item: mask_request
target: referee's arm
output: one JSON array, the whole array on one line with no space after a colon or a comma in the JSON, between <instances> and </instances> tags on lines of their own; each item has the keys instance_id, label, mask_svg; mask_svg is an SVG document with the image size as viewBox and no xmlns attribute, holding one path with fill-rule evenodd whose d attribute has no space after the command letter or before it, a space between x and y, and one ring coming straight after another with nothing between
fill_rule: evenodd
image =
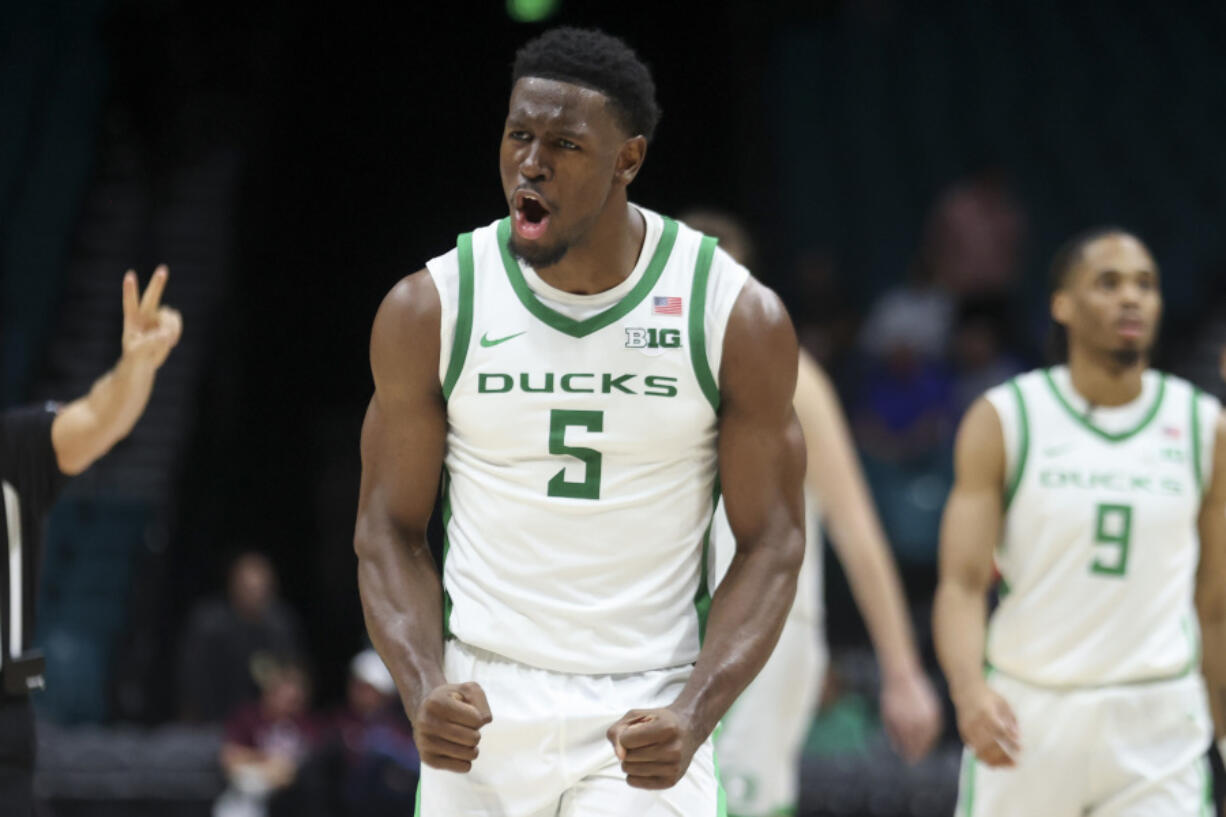
<instances>
[{"instance_id":1,"label":"referee's arm","mask_svg":"<svg viewBox=\"0 0 1226 817\"><path fill-rule=\"evenodd\" d=\"M147 406L157 371L181 336L182 320L177 311L159 304L168 276L167 267L161 266L155 272L143 296L138 300L136 273L129 271L123 280L123 314L122 354L116 366L96 381L88 394L66 405L60 410L51 427L52 443L60 470L69 475L80 474L129 433Z\"/></svg>"}]
</instances>

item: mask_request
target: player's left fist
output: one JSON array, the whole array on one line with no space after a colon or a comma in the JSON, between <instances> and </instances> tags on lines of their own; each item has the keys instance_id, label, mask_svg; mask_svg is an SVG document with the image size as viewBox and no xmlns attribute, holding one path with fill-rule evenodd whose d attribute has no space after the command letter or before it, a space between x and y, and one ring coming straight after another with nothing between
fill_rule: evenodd
<instances>
[{"instance_id":1,"label":"player's left fist","mask_svg":"<svg viewBox=\"0 0 1226 817\"><path fill-rule=\"evenodd\" d=\"M608 729L607 735L620 761L630 786L645 789L665 789L673 786L682 779L701 740L696 740L689 725L675 712L667 708L644 710L631 710Z\"/></svg>"},{"instance_id":2,"label":"player's left fist","mask_svg":"<svg viewBox=\"0 0 1226 817\"><path fill-rule=\"evenodd\" d=\"M132 363L159 368L181 337L183 326L182 317L177 310L161 305L161 298L168 279L168 268L161 264L155 271L143 295L138 297L137 277L134 271L127 271L123 281L123 310L124 322L122 338L123 357Z\"/></svg>"}]
</instances>

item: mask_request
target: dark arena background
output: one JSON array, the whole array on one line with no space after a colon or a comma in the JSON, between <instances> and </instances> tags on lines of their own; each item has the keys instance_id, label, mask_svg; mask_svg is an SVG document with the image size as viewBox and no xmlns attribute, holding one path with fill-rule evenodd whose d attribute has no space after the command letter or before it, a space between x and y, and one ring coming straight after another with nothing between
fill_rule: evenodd
<instances>
[{"instance_id":1,"label":"dark arena background","mask_svg":"<svg viewBox=\"0 0 1226 817\"><path fill-rule=\"evenodd\" d=\"M36 698L41 722L37 788L50 815L207 815L236 803L218 761L228 715L209 703L223 658L209 621L227 616L227 575L240 553L263 554L278 580L263 597L309 676L310 711L327 714L347 699L352 658L366 646L351 546L359 477L358 432L372 387L367 346L374 311L393 283L453 246L456 235L504 214L496 157L515 48L551 24L596 26L623 37L653 66L664 117L631 198L664 214L711 207L741 218L756 241L755 274L783 294L805 345L835 378L909 595L919 643L940 690L929 627L939 516L951 481L951 433L969 401L986 388L1044 360L1047 263L1060 240L1087 226L1118 223L1146 239L1161 267L1166 310L1159 363L1219 395L1226 333L1226 104L1226 4L1211 2L812 0L808 2L532 2L332 4L174 0L2 0L0 19L0 396L5 406L79 396L119 355L121 274L170 264L166 302L183 311L186 334L161 373L149 409L132 435L64 491L47 529L39 627L49 684ZM807 741L799 815L951 815L961 748L951 718L938 750L913 768L896 759L880 729L875 658L840 569L826 549L826 627L833 657L820 712ZM413 773L379 780L388 801L360 813L411 814ZM307 793L277 813L346 815L345 798ZM326 781L337 761L311 756L298 775Z\"/></svg>"}]
</instances>

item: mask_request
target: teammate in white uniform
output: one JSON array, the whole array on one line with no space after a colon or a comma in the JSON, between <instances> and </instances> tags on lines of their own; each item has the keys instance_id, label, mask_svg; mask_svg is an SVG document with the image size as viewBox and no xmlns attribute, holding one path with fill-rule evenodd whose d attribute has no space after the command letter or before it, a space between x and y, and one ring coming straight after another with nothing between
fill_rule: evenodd
<instances>
[{"instance_id":1,"label":"teammate in white uniform","mask_svg":"<svg viewBox=\"0 0 1226 817\"><path fill-rule=\"evenodd\" d=\"M939 655L949 681L966 749L957 815L1073 817L1189 817L1213 813L1206 757L1212 726L1204 691L1207 680L1219 731L1226 688L1226 427L1218 402L1177 378L1147 368L1161 310L1158 270L1143 243L1119 229L1101 229L1074 238L1057 254L1052 273L1052 317L1067 336L1068 365L1022 375L989 393L971 408L960 429L956 455L956 482L946 510L934 623ZM986 601L996 563L1000 601L986 626Z\"/></svg>"},{"instance_id":2,"label":"teammate in white uniform","mask_svg":"<svg viewBox=\"0 0 1226 817\"><path fill-rule=\"evenodd\" d=\"M705 237L685 226L627 202L627 188L641 167L658 115L650 73L621 41L597 32L555 28L518 53L499 163L510 217L459 237L457 246L393 288L375 319L370 351L376 390L362 432L363 475L355 542L367 629L398 684L423 758L418 815L525 817L718 815L725 807L710 735L727 708L764 663L782 628L803 556L803 443L790 403L796 377L796 339L780 301ZM712 599L707 580L707 535L721 487L738 546L731 568ZM441 581L424 538L442 471L444 555Z\"/></svg>"},{"instance_id":3,"label":"teammate in white uniform","mask_svg":"<svg viewBox=\"0 0 1226 817\"><path fill-rule=\"evenodd\" d=\"M856 456L850 434L832 383L816 361L801 351L794 405L804 433L809 467L806 474L806 551L795 598L778 644L767 663L723 719L716 742L731 817L773 817L796 812L800 766L804 741L817 709L827 665L822 594L821 508L833 534L832 543L863 615L882 668L880 707L885 729L897 751L909 761L917 761L929 751L942 727L940 708L915 647L905 595ZM720 246L741 263L748 264L754 255L747 232L733 219L720 213L700 210L682 216L688 224L720 239ZM712 531L713 587L719 584L736 548L721 505Z\"/></svg>"}]
</instances>

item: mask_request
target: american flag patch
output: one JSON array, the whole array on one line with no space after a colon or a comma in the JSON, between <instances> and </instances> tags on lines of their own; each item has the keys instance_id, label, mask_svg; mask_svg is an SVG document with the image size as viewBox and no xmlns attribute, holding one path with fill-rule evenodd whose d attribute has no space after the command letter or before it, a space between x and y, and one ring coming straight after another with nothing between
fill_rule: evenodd
<instances>
[{"instance_id":1,"label":"american flag patch","mask_svg":"<svg viewBox=\"0 0 1226 817\"><path fill-rule=\"evenodd\" d=\"M1175 426L1166 426L1163 430L1164 436L1170 439L1179 439L1182 435L1182 430Z\"/></svg>"},{"instance_id":2,"label":"american flag patch","mask_svg":"<svg viewBox=\"0 0 1226 817\"><path fill-rule=\"evenodd\" d=\"M653 302L652 313L660 315L673 315L680 316L682 313L682 298L678 297L671 297L653 296Z\"/></svg>"}]
</instances>

